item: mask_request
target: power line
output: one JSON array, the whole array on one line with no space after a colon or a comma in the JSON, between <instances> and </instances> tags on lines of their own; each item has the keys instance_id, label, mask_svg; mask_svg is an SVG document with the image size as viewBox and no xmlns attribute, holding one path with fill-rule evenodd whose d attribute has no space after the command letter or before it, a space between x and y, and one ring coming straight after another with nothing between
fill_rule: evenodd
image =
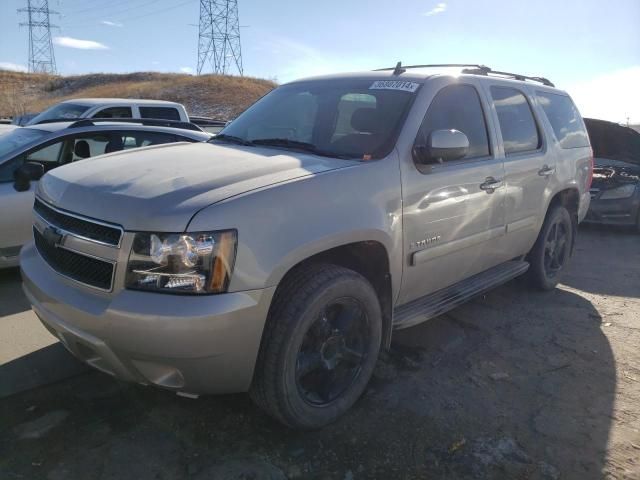
<instances>
[{"instance_id":1,"label":"power line","mask_svg":"<svg viewBox=\"0 0 640 480\"><path fill-rule=\"evenodd\" d=\"M189 0L161 9L134 16L121 16L126 12L143 7L148 7L163 0L153 0L149 2L114 12L108 16L108 20L127 21L135 20L178 8L187 4L195 2L197 0ZM70 28L87 27L91 26L86 23L89 22L97 21L105 18L105 15L99 15L99 16L84 18L84 24L73 24L63 26L66 28Z\"/></svg>"},{"instance_id":2,"label":"power line","mask_svg":"<svg viewBox=\"0 0 640 480\"><path fill-rule=\"evenodd\" d=\"M200 0L199 36L198 43L198 61L197 70L198 76L202 73L206 63L210 64L213 72L219 74L229 74L234 65L240 75L243 76L243 71L238 13L238 0Z\"/></svg>"},{"instance_id":3,"label":"power line","mask_svg":"<svg viewBox=\"0 0 640 480\"><path fill-rule=\"evenodd\" d=\"M51 35L51 28L56 26L50 25L50 15L59 13L50 10L48 4L48 0L27 0L27 7L18 10L19 13L26 13L27 17L27 22L20 23L20 26L29 26L29 72L36 73L44 73L55 74L57 70Z\"/></svg>"},{"instance_id":4,"label":"power line","mask_svg":"<svg viewBox=\"0 0 640 480\"><path fill-rule=\"evenodd\" d=\"M82 8L77 10L72 10L66 11L73 15L86 12L94 12L104 10L112 10L114 6L127 4L131 4L133 2L130 0L119 0L121 1L116 1L106 4L105 5L103 1L102 4L93 6L88 8ZM86 4L82 6L86 7Z\"/></svg>"}]
</instances>

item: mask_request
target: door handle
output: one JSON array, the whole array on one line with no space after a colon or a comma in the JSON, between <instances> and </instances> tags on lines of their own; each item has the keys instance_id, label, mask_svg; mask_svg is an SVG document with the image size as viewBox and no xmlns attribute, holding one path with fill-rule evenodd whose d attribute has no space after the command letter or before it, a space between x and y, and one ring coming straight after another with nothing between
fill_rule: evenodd
<instances>
[{"instance_id":1,"label":"door handle","mask_svg":"<svg viewBox=\"0 0 640 480\"><path fill-rule=\"evenodd\" d=\"M485 191L486 193L490 194L494 193L496 189L501 187L502 185L502 180L498 179L496 179L493 177L487 177L484 182L480 185L480 189Z\"/></svg>"},{"instance_id":2,"label":"door handle","mask_svg":"<svg viewBox=\"0 0 640 480\"><path fill-rule=\"evenodd\" d=\"M541 176L548 177L554 174L556 169L545 164L538 172L538 175Z\"/></svg>"}]
</instances>

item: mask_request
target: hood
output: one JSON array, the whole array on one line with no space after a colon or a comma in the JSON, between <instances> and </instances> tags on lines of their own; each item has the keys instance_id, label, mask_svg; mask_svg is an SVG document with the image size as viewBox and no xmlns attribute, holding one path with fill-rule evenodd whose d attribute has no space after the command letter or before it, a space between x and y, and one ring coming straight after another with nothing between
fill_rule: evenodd
<instances>
[{"instance_id":1,"label":"hood","mask_svg":"<svg viewBox=\"0 0 640 480\"><path fill-rule=\"evenodd\" d=\"M356 161L334 159L270 148L219 145L207 143L181 143L132 150L102 156L63 166L49 172L39 181L38 194L43 200L68 211L120 225L126 230L179 232L184 230L192 216L204 207L246 192L331 170L357 165Z\"/></svg>"},{"instance_id":2,"label":"hood","mask_svg":"<svg viewBox=\"0 0 640 480\"><path fill-rule=\"evenodd\" d=\"M16 129L16 128L20 128L16 125L8 124L0 124L0 135L10 132Z\"/></svg>"},{"instance_id":3,"label":"hood","mask_svg":"<svg viewBox=\"0 0 640 480\"><path fill-rule=\"evenodd\" d=\"M594 189L605 190L615 188L630 183L640 183L640 165L612 159L604 158L594 158L593 180L592 185Z\"/></svg>"},{"instance_id":4,"label":"hood","mask_svg":"<svg viewBox=\"0 0 640 480\"><path fill-rule=\"evenodd\" d=\"M640 170L640 162L635 162L632 160L622 161L624 160L613 159L600 157L596 157L594 160L594 166L599 167L613 167L633 169Z\"/></svg>"}]
</instances>

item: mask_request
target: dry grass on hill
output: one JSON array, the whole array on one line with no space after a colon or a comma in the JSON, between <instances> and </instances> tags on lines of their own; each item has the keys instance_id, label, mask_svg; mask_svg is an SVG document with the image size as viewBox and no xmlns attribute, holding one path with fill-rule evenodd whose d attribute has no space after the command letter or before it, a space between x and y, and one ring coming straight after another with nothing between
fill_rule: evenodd
<instances>
[{"instance_id":1,"label":"dry grass on hill","mask_svg":"<svg viewBox=\"0 0 640 480\"><path fill-rule=\"evenodd\" d=\"M54 76L16 72L0 71L0 117L18 115L33 112L38 112L60 101L76 98L91 97L109 97L154 99L174 101L184 104L190 114L208 116L224 120L232 118L260 97L275 87L273 82L256 78L213 75L192 76L183 74L144 72L125 74L92 74L76 76Z\"/></svg>"}]
</instances>

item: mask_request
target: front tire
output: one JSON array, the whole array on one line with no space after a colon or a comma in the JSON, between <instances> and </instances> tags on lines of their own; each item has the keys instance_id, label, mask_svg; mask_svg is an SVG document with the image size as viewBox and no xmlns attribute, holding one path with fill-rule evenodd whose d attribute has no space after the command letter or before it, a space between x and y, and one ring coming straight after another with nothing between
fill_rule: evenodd
<instances>
[{"instance_id":1,"label":"front tire","mask_svg":"<svg viewBox=\"0 0 640 480\"><path fill-rule=\"evenodd\" d=\"M322 264L303 267L287 278L278 290L267 320L250 394L255 403L279 421L293 428L312 429L321 427L334 421L351 407L363 392L374 370L381 343L382 319L380 304L375 291L369 282L356 272L338 266Z\"/></svg>"},{"instance_id":2,"label":"front tire","mask_svg":"<svg viewBox=\"0 0 640 480\"><path fill-rule=\"evenodd\" d=\"M575 235L574 223L569 212L564 206L559 205L552 208L548 213L535 244L528 256L530 264L528 275L531 285L542 290L553 290L561 280L570 257Z\"/></svg>"}]
</instances>

